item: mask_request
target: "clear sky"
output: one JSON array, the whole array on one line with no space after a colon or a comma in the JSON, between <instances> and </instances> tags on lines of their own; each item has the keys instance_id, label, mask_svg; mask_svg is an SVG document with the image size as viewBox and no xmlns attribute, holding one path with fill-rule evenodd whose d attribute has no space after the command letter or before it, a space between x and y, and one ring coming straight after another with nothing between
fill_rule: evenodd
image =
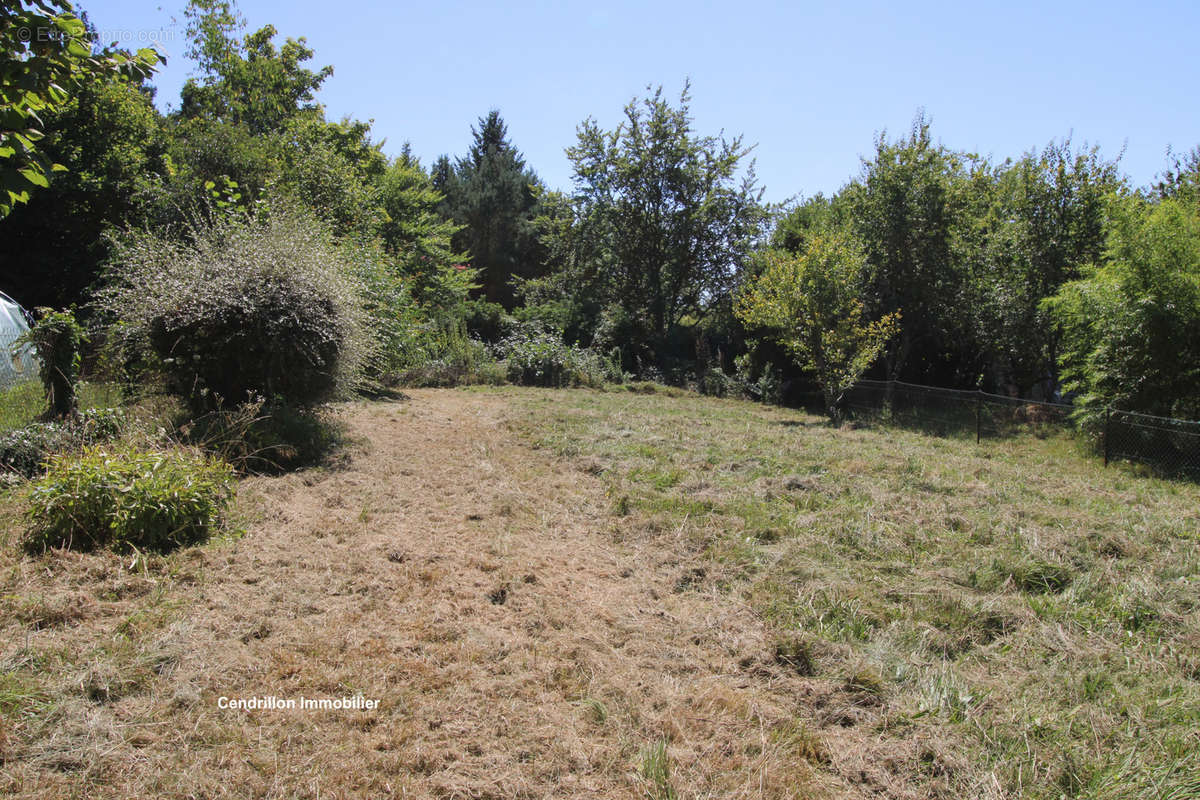
<instances>
[{"instance_id":1,"label":"clear sky","mask_svg":"<svg viewBox=\"0 0 1200 800\"><path fill-rule=\"evenodd\" d=\"M608 129L618 124L624 104L654 83L674 97L690 77L697 132L739 134L756 147L757 173L770 201L835 191L857 172L877 132L905 133L919 107L932 118L934 136L948 146L1002 159L1071 135L1076 144L1098 145L1109 159L1124 151L1121 166L1137 186L1147 184L1164 168L1169 144L1181 153L1200 143L1200 2L909 2L740 2L592 0L335 4L310 0L243 0L239 5L252 30L272 23L282 36L305 37L317 54L310 66L335 66L319 97L331 118L373 119L376 139L387 138L386 151L395 154L406 140L426 166L440 154L464 155L476 119L497 107L508 124L510 138L549 186L567 190L572 174L563 149L574 142L577 123L591 115ZM184 57L182 5L149 0L78 0L99 29L128 44L158 38L170 61L156 80L159 107L178 106L179 89L192 67Z\"/></svg>"}]
</instances>

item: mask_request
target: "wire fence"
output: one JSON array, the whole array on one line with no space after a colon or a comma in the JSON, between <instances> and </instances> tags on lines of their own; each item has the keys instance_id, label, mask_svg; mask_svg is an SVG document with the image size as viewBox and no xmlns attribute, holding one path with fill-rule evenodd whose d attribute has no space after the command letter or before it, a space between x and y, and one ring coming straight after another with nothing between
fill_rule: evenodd
<instances>
[{"instance_id":1,"label":"wire fence","mask_svg":"<svg viewBox=\"0 0 1200 800\"><path fill-rule=\"evenodd\" d=\"M1164 473L1200 479L1200 423L1109 409L1106 413L1103 444L1105 464L1110 460L1119 459L1149 464Z\"/></svg>"},{"instance_id":2,"label":"wire fence","mask_svg":"<svg viewBox=\"0 0 1200 800\"><path fill-rule=\"evenodd\" d=\"M974 435L976 441L1031 433L1042 436L1057 432L1079 432L1073 415L1077 408L1069 404L1015 398L978 391L956 390L890 381L861 380L843 398L844 409L855 417L883 419L891 423L943 435L951 434ZM1096 431L1105 466L1112 460L1125 460L1145 464L1162 474L1200 479L1200 423L1109 409L1105 414L1103 429Z\"/></svg>"}]
</instances>

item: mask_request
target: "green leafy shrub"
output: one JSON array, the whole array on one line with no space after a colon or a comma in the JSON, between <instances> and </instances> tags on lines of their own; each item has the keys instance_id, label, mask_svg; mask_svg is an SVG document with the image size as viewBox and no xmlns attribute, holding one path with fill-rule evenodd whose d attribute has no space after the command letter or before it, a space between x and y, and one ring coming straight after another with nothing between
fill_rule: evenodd
<instances>
[{"instance_id":1,"label":"green leafy shrub","mask_svg":"<svg viewBox=\"0 0 1200 800\"><path fill-rule=\"evenodd\" d=\"M754 353L748 352L734 358L735 379L740 385L743 392L751 397L764 403L779 405L783 399L783 379L774 364L767 362L760 366L755 363Z\"/></svg>"},{"instance_id":2,"label":"green leafy shrub","mask_svg":"<svg viewBox=\"0 0 1200 800\"><path fill-rule=\"evenodd\" d=\"M365 374L369 380L385 383L394 382L396 374L422 360L426 342L425 317L412 295L411 282L405 279L392 257L376 241L357 239L344 240L340 247L349 272L360 286L366 325L372 340L369 357L363 365Z\"/></svg>"},{"instance_id":3,"label":"green leafy shrub","mask_svg":"<svg viewBox=\"0 0 1200 800\"><path fill-rule=\"evenodd\" d=\"M325 227L303 212L279 206L261 209L257 215L215 215L212 220L193 223L183 241L161 232L130 232L115 243L114 266L98 299L101 308L143 332L164 366L168 388L186 400L195 412L212 411L224 401L236 403L254 395L301 405L316 404L356 385L374 344L364 324L361 286Z\"/></svg>"},{"instance_id":4,"label":"green leafy shrub","mask_svg":"<svg viewBox=\"0 0 1200 800\"><path fill-rule=\"evenodd\" d=\"M517 384L554 387L568 385L568 364L572 349L564 344L559 336L545 332L526 329L514 336L510 336L501 343L500 349L507 361L507 372L509 380Z\"/></svg>"},{"instance_id":5,"label":"green leafy shrub","mask_svg":"<svg viewBox=\"0 0 1200 800\"><path fill-rule=\"evenodd\" d=\"M397 377L397 382L405 386L420 387L445 387L477 383L497 384L505 382L505 376L485 344L469 335L465 322L430 322L421 326L420 344L407 367Z\"/></svg>"},{"instance_id":6,"label":"green leafy shrub","mask_svg":"<svg viewBox=\"0 0 1200 800\"><path fill-rule=\"evenodd\" d=\"M72 427L77 431L77 438L86 444L93 444L111 440L117 438L125 428L127 423L127 416L124 409L116 407L94 407L81 410L72 423Z\"/></svg>"},{"instance_id":7,"label":"green leafy shrub","mask_svg":"<svg viewBox=\"0 0 1200 800\"><path fill-rule=\"evenodd\" d=\"M53 455L72 451L86 445L104 442L118 437L125 427L126 418L123 410L118 408L89 408L64 421L54 422L35 422L23 427L0 434L0 471L14 472L29 478L38 474Z\"/></svg>"},{"instance_id":8,"label":"green leafy shrub","mask_svg":"<svg viewBox=\"0 0 1200 800\"><path fill-rule=\"evenodd\" d=\"M553 387L578 386L601 387L607 382L620 382L625 379L616 351L608 358L594 351L565 344L559 335L534 326L524 326L500 342L496 348L496 353L505 359L507 366L507 378L514 384Z\"/></svg>"},{"instance_id":9,"label":"green leafy shrub","mask_svg":"<svg viewBox=\"0 0 1200 800\"><path fill-rule=\"evenodd\" d=\"M0 469L17 473L26 477L31 477L37 474L53 454L72 448L75 443L75 439L67 425L53 422L35 422L26 426L0 434Z\"/></svg>"},{"instance_id":10,"label":"green leafy shrub","mask_svg":"<svg viewBox=\"0 0 1200 800\"><path fill-rule=\"evenodd\" d=\"M479 298L470 300L463 304L464 321L468 332L472 337L488 342L496 342L502 339L511 329L515 322L514 318L506 313L502 305Z\"/></svg>"},{"instance_id":11,"label":"green leafy shrub","mask_svg":"<svg viewBox=\"0 0 1200 800\"><path fill-rule=\"evenodd\" d=\"M1063 332L1061 355L1064 389L1075 394L1076 419L1099 440L1107 407L1188 419L1200 417L1200 212L1196 204L1170 198L1154 204L1136 196L1113 200L1109 205L1106 259L1083 269L1081 278L1066 283L1042 305Z\"/></svg>"},{"instance_id":12,"label":"green leafy shrub","mask_svg":"<svg viewBox=\"0 0 1200 800\"><path fill-rule=\"evenodd\" d=\"M741 392L742 385L719 369L710 367L706 369L697 377L697 392L703 395L718 397L734 396Z\"/></svg>"},{"instance_id":13,"label":"green leafy shrub","mask_svg":"<svg viewBox=\"0 0 1200 800\"><path fill-rule=\"evenodd\" d=\"M29 492L25 544L31 552L59 546L87 550L107 546L124 552L132 549L164 551L205 541L220 526L224 509L233 496L233 473L229 466L213 458L181 449L164 452L142 450L133 447L111 448L96 446L75 454L54 456L46 474L34 484Z\"/></svg>"}]
</instances>

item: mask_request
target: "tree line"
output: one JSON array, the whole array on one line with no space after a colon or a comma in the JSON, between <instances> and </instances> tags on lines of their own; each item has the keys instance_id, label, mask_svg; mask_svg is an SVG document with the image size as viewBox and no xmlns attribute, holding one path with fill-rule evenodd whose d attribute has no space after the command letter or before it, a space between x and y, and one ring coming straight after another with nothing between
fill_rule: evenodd
<instances>
[{"instance_id":1,"label":"tree line","mask_svg":"<svg viewBox=\"0 0 1200 800\"><path fill-rule=\"evenodd\" d=\"M375 326L389 331L394 363L445 356L434 345L458 335L493 344L523 330L613 358L628 373L720 393L739 388L776 401L798 387L818 389L835 417L844 391L863 375L1045 399L1072 399L1086 419L1108 406L1166 415L1200 418L1200 149L1170 157L1155 184L1138 188L1097 150L1063 140L999 161L939 143L924 113L898 138L882 133L842 189L775 206L765 203L745 141L696 132L687 87L674 99L659 88L631 101L613 130L586 119L566 153L574 171L571 188L547 188L512 141L498 109L477 120L469 152L422 166L407 148L389 158L366 122L328 119L316 96L334 68L312 66L315 54L302 37L280 43L272 25L251 31L232 1L191 0L186 10L188 51L198 73L183 86L178 110L163 115L154 107L153 54L103 49L65 0L32 4L3 0L5 15L42 15L65 34L39 43L2 35L0 163L6 190L0 238L3 289L28 306L88 307L136 230L186 238L200 219L267 214L286 201L320 224L340 246L353 247L376 289Z\"/></svg>"}]
</instances>

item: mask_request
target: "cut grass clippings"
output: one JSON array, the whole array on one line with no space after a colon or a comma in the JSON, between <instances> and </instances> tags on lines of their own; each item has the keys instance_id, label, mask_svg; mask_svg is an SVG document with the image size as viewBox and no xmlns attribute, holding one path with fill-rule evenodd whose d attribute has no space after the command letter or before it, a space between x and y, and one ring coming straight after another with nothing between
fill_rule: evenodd
<instances>
[{"instance_id":1,"label":"cut grass clippings","mask_svg":"<svg viewBox=\"0 0 1200 800\"><path fill-rule=\"evenodd\" d=\"M1134 476L1120 467L1106 470L1069 438L988 440L934 437L893 427L831 428L820 418L780 408L688 395L577 392L552 395L507 390L514 430L604 481L616 516L641 520L625 528L649 540L686 539L706 577L696 588L714 588L751 604L779 636L776 659L819 677L840 678L855 700L853 713L836 712L817 724L833 755L831 768L851 780L864 764L894 759L912 741L925 741L915 761L893 765L906 790L929 795L937 784L962 797L1200 797L1200 486Z\"/></svg>"}]
</instances>

